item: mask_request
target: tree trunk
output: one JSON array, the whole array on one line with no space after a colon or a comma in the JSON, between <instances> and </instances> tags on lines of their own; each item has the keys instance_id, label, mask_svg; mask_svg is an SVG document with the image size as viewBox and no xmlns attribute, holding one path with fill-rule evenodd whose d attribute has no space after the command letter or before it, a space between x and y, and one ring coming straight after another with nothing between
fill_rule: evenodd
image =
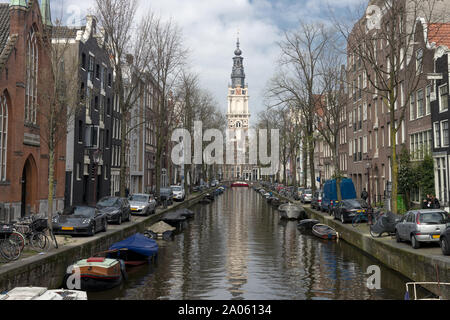
<instances>
[{"instance_id":1,"label":"tree trunk","mask_svg":"<svg viewBox=\"0 0 450 320\"><path fill-rule=\"evenodd\" d=\"M314 139L311 133L309 144L309 153L310 173L311 183L312 193L314 194L317 188L316 188L315 169L314 164L315 166L314 156L315 152L314 143ZM309 131L312 132L312 131L313 130Z\"/></svg>"},{"instance_id":2,"label":"tree trunk","mask_svg":"<svg viewBox=\"0 0 450 320\"><path fill-rule=\"evenodd\" d=\"M52 229L53 212L54 184L54 153L53 146L52 146L49 151L49 170L48 183L49 187L48 192L48 211L47 215L48 221L48 226L50 230L51 233Z\"/></svg>"},{"instance_id":3,"label":"tree trunk","mask_svg":"<svg viewBox=\"0 0 450 320\"><path fill-rule=\"evenodd\" d=\"M123 197L122 198L126 196L126 172L127 168L126 159L126 146L127 148L126 140L127 142L126 135L126 124L127 122L126 115L122 110L121 136L121 140L120 159L120 197Z\"/></svg>"}]
</instances>

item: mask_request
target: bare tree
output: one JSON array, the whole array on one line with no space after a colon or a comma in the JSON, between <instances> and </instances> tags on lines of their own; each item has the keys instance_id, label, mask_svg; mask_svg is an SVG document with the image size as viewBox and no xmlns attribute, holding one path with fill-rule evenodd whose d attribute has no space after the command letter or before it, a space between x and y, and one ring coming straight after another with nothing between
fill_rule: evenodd
<instances>
[{"instance_id":1,"label":"bare tree","mask_svg":"<svg viewBox=\"0 0 450 320\"><path fill-rule=\"evenodd\" d=\"M334 172L334 177L336 180L338 201L341 201L340 185L343 177L341 170L339 152L340 139L342 131L346 129L346 123L344 122L348 100L348 96L345 91L345 79L344 74L345 70L340 58L335 51L330 51L327 59L322 60L322 73L320 79L320 85L323 89L323 94L320 109L316 114L317 119L316 124L316 129L331 151L332 155L332 160Z\"/></svg>"},{"instance_id":2,"label":"bare tree","mask_svg":"<svg viewBox=\"0 0 450 320\"><path fill-rule=\"evenodd\" d=\"M52 45L51 33L51 29L47 29L41 42L45 50L50 53L49 67L42 69L39 76L38 91L41 92L41 99L37 109L37 114L39 115L40 137L45 146L48 151L48 210L47 215L49 228L52 229L53 207L55 192L55 169L58 165L58 161L63 160L65 153L65 143L68 132L75 116L81 110L80 97L80 87L78 79L78 70L79 66L78 59L72 56L70 50L70 45L68 39L58 41ZM59 28L61 23L57 21L53 28Z\"/></svg>"},{"instance_id":3,"label":"bare tree","mask_svg":"<svg viewBox=\"0 0 450 320\"><path fill-rule=\"evenodd\" d=\"M170 137L170 130L174 128L177 118L176 114L177 110L175 106L176 102L174 95L182 75L182 71L187 58L188 51L183 47L181 29L170 20L165 22L160 17L156 17L151 21L148 36L148 49L150 53L150 58L146 66L159 88L160 95L157 98L156 105L156 109L153 120L155 124L156 128L157 141L156 146L156 194L158 197L161 184L161 175L162 157L169 143Z\"/></svg>"},{"instance_id":4,"label":"bare tree","mask_svg":"<svg viewBox=\"0 0 450 320\"><path fill-rule=\"evenodd\" d=\"M144 90L140 90L142 83L142 77L148 71L148 65L150 61L150 33L154 20L154 15L150 12L142 18L136 26L136 13L138 5L138 0L96 0L96 7L95 12L107 40L107 45L115 75L114 82L114 90L122 117L121 134L122 146L120 150L120 162L121 166L120 175L120 196L125 197L127 163L126 160L127 136L132 129L129 124L132 108L141 98Z\"/></svg>"},{"instance_id":5,"label":"bare tree","mask_svg":"<svg viewBox=\"0 0 450 320\"><path fill-rule=\"evenodd\" d=\"M298 30L285 33L284 38L279 44L282 54L279 64L281 71L271 81L268 95L274 101L273 106L279 106L287 103L292 106L294 106L296 111L301 115L304 122L304 143L308 150L310 175L313 192L317 189L315 185L314 140L314 117L317 106L320 102L321 92L319 91L318 82L320 75L320 62L323 58L329 44L330 38L330 32L324 25L318 24L305 24L303 22Z\"/></svg>"}]
</instances>

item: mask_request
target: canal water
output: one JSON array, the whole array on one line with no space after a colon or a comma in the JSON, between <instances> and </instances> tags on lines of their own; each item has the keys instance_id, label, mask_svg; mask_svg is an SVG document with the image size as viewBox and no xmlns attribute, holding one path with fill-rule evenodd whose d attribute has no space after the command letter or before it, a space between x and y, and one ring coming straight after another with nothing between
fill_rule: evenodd
<instances>
[{"instance_id":1,"label":"canal water","mask_svg":"<svg viewBox=\"0 0 450 320\"><path fill-rule=\"evenodd\" d=\"M196 212L196 217L187 223L182 233L176 235L173 241L158 241L160 247L157 260L154 264L140 267L129 272L129 279L122 286L106 292L89 294L89 300L103 299L107 300L116 299L149 300L167 299L174 300L356 300L381 300L386 299L403 300L407 279L399 274L382 266L379 262L341 240L336 242L325 241L299 231L296 222L281 221L277 210L268 205L265 199L251 189L229 189L209 205L197 205L190 209ZM366 274L368 268L374 265L381 267L381 290L370 290L367 286L367 280L371 274Z\"/></svg>"}]
</instances>

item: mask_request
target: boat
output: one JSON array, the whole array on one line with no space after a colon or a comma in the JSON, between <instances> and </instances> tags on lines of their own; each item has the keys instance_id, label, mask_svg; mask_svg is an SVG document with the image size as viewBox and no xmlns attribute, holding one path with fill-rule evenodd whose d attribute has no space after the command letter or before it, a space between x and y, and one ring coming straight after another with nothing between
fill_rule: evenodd
<instances>
[{"instance_id":1,"label":"boat","mask_svg":"<svg viewBox=\"0 0 450 320\"><path fill-rule=\"evenodd\" d=\"M163 215L161 219L161 221L162 221L174 227L178 227L184 222L187 220L186 216L182 215L183 214L179 211L171 211L173 212L168 212Z\"/></svg>"},{"instance_id":2,"label":"boat","mask_svg":"<svg viewBox=\"0 0 450 320\"><path fill-rule=\"evenodd\" d=\"M405 300L450 300L450 283L430 282L410 282L406 283L406 287ZM431 287L437 288L433 291L441 293L439 295L439 297L433 296L418 298L418 293L417 286L419 286L426 289L427 288L431 289Z\"/></svg>"},{"instance_id":3,"label":"boat","mask_svg":"<svg viewBox=\"0 0 450 320\"><path fill-rule=\"evenodd\" d=\"M151 239L161 239L168 240L172 238L174 233L176 230L176 228L171 226L168 224L162 221L159 222L151 226L144 234L147 237Z\"/></svg>"},{"instance_id":4,"label":"boat","mask_svg":"<svg viewBox=\"0 0 450 320\"><path fill-rule=\"evenodd\" d=\"M210 193L207 193L204 197L212 201L216 200L215 199L214 195Z\"/></svg>"},{"instance_id":5,"label":"boat","mask_svg":"<svg viewBox=\"0 0 450 320\"><path fill-rule=\"evenodd\" d=\"M213 202L208 198L206 197L203 197L199 202L202 204L209 204Z\"/></svg>"},{"instance_id":6,"label":"boat","mask_svg":"<svg viewBox=\"0 0 450 320\"><path fill-rule=\"evenodd\" d=\"M64 284L67 285L67 281L69 277L79 272L80 278L80 290L91 292L105 291L113 288L121 284L126 277L125 265L124 262L117 259L113 259L102 257L92 257L92 258L81 260L77 262L70 267L70 272L66 273Z\"/></svg>"},{"instance_id":7,"label":"boat","mask_svg":"<svg viewBox=\"0 0 450 320\"><path fill-rule=\"evenodd\" d=\"M82 291L61 289L57 290L48 290L47 288L37 287L17 287L4 294L0 295L0 300L14 300L18 301L39 300L43 301L58 300L67 300L65 301L74 300L88 300L86 292Z\"/></svg>"},{"instance_id":8,"label":"boat","mask_svg":"<svg viewBox=\"0 0 450 320\"><path fill-rule=\"evenodd\" d=\"M158 249L158 245L155 240L149 238L142 234L138 233L120 242L113 244L106 253L108 258L113 258L120 259L124 261L127 267L132 267L142 265L147 263L153 258L157 256Z\"/></svg>"},{"instance_id":9,"label":"boat","mask_svg":"<svg viewBox=\"0 0 450 320\"><path fill-rule=\"evenodd\" d=\"M283 219L296 220L300 219L302 215L304 212L303 208L300 207L291 203L287 203L279 206L277 210L281 212L281 218Z\"/></svg>"},{"instance_id":10,"label":"boat","mask_svg":"<svg viewBox=\"0 0 450 320\"><path fill-rule=\"evenodd\" d=\"M298 228L301 229L310 230L316 225L320 223L318 220L312 219L307 219L300 221L298 224Z\"/></svg>"},{"instance_id":11,"label":"boat","mask_svg":"<svg viewBox=\"0 0 450 320\"><path fill-rule=\"evenodd\" d=\"M333 240L337 239L338 234L337 233L334 229L326 225L321 224L317 224L312 227L312 233L317 237L328 240Z\"/></svg>"},{"instance_id":12,"label":"boat","mask_svg":"<svg viewBox=\"0 0 450 320\"><path fill-rule=\"evenodd\" d=\"M193 218L195 216L195 212L193 212L193 211L186 208L182 208L184 209L180 209L176 211L179 212L181 216L183 216L187 218L188 219Z\"/></svg>"},{"instance_id":13,"label":"boat","mask_svg":"<svg viewBox=\"0 0 450 320\"><path fill-rule=\"evenodd\" d=\"M250 187L248 183L239 181L237 182L235 182L231 184L232 189L233 188L237 188L236 187L238 188L243 187L249 188Z\"/></svg>"}]
</instances>

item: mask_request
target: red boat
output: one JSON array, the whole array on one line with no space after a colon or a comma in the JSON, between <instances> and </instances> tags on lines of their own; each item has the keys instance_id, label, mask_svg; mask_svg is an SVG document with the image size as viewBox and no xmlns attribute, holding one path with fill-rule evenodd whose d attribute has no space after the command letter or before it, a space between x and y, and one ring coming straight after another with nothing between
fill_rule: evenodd
<instances>
[{"instance_id":1,"label":"red boat","mask_svg":"<svg viewBox=\"0 0 450 320\"><path fill-rule=\"evenodd\" d=\"M245 182L236 182L231 185L232 189L234 187L245 187L249 188L249 184Z\"/></svg>"}]
</instances>

